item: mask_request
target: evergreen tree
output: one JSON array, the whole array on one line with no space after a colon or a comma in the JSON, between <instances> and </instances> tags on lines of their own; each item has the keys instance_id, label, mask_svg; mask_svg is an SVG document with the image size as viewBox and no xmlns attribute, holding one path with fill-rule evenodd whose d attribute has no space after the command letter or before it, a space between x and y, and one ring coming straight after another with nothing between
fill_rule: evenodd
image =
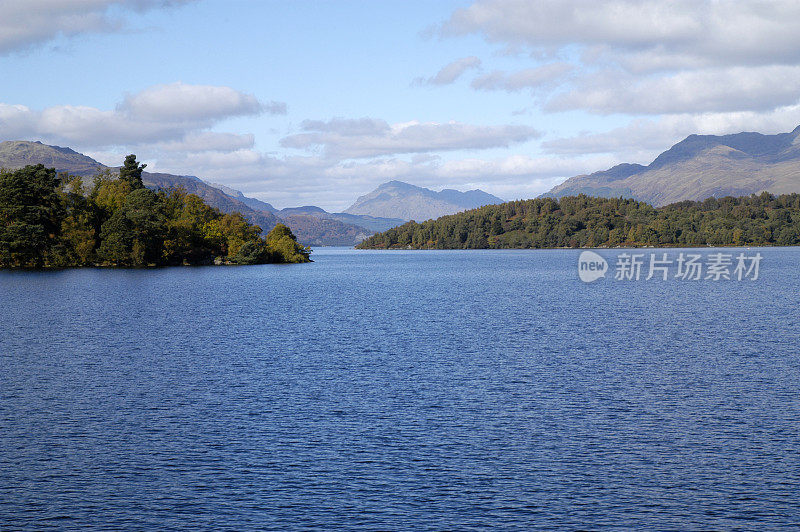
<instances>
[{"instance_id":1,"label":"evergreen tree","mask_svg":"<svg viewBox=\"0 0 800 532\"><path fill-rule=\"evenodd\" d=\"M60 182L54 169L47 169L40 164L11 172L0 172L0 266L23 267L40 267L44 265L45 258L56 240L60 228L61 206L58 190Z\"/></svg>"},{"instance_id":2,"label":"evergreen tree","mask_svg":"<svg viewBox=\"0 0 800 532\"><path fill-rule=\"evenodd\" d=\"M125 157L123 166L120 168L119 175L120 179L129 183L131 190L145 188L142 180L142 175L143 169L148 165L144 164L138 165L135 154L131 154Z\"/></svg>"}]
</instances>

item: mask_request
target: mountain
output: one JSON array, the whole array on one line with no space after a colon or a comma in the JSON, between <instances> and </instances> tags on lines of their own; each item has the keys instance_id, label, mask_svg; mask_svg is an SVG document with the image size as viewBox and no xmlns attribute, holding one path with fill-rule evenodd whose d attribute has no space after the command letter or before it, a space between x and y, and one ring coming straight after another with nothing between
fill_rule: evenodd
<instances>
[{"instance_id":1,"label":"mountain","mask_svg":"<svg viewBox=\"0 0 800 532\"><path fill-rule=\"evenodd\" d=\"M622 164L607 170L570 178L544 195L555 198L580 194L605 197L628 197L660 206L684 200L700 200L708 197L739 196L767 191L774 194L800 192L800 125L793 132L773 135L747 132L721 136L709 135L691 135L661 154L648 165Z\"/></svg>"},{"instance_id":2,"label":"mountain","mask_svg":"<svg viewBox=\"0 0 800 532\"><path fill-rule=\"evenodd\" d=\"M257 199L245 196L242 192L221 184L206 182L210 186L220 190L226 194L249 206L252 210L270 212L275 214L279 211L270 204Z\"/></svg>"},{"instance_id":3,"label":"mountain","mask_svg":"<svg viewBox=\"0 0 800 532\"><path fill-rule=\"evenodd\" d=\"M486 205L504 203L500 198L479 190L464 192L448 189L438 192L399 181L391 181L381 185L370 193L358 198L355 203L344 211L348 214L390 218L397 218L405 220L426 220Z\"/></svg>"},{"instance_id":4,"label":"mountain","mask_svg":"<svg viewBox=\"0 0 800 532\"><path fill-rule=\"evenodd\" d=\"M300 242L306 245L317 246L354 246L375 232L359 226L342 222L336 219L304 214L289 214L282 217L283 222L291 228Z\"/></svg>"},{"instance_id":5,"label":"mountain","mask_svg":"<svg viewBox=\"0 0 800 532\"><path fill-rule=\"evenodd\" d=\"M328 214L325 210L319 207L313 206L303 206L299 207L294 207L281 209L280 211L277 211L280 216L284 217L292 215L303 215L318 216Z\"/></svg>"},{"instance_id":6,"label":"mountain","mask_svg":"<svg viewBox=\"0 0 800 532\"><path fill-rule=\"evenodd\" d=\"M305 215L325 219L336 220L342 223L359 227L365 229L371 234L377 231L383 231L403 224L407 220L396 218L390 218L376 217L365 215L358 215L343 213L330 213L319 207L313 206L304 206L300 207L286 208L276 212L278 216L285 219L290 216Z\"/></svg>"},{"instance_id":7,"label":"mountain","mask_svg":"<svg viewBox=\"0 0 800 532\"><path fill-rule=\"evenodd\" d=\"M356 215L345 213L327 213L333 219L367 229L370 233L375 232L384 231L403 224L406 220L398 218L393 218L375 217L367 215Z\"/></svg>"},{"instance_id":8,"label":"mountain","mask_svg":"<svg viewBox=\"0 0 800 532\"><path fill-rule=\"evenodd\" d=\"M65 172L87 178L106 170L116 171L116 168L108 167L87 156L65 147L47 145L40 142L20 141L0 141L0 168L13 169L21 168L27 165L43 164L60 172ZM266 232L272 229L280 220L270 211L255 210L243 202L193 176L181 176L163 173L153 173L144 171L142 177L145 184L150 189L182 187L189 193L198 195L209 205L226 213L239 212L250 222L260 226Z\"/></svg>"},{"instance_id":9,"label":"mountain","mask_svg":"<svg viewBox=\"0 0 800 532\"><path fill-rule=\"evenodd\" d=\"M0 168L11 169L18 169L28 165L42 164L49 168L55 168L59 171L64 171L84 177L92 176L107 168L105 166L91 158L66 147L52 146L39 142L21 141L5 141L0 144Z\"/></svg>"},{"instance_id":10,"label":"mountain","mask_svg":"<svg viewBox=\"0 0 800 532\"><path fill-rule=\"evenodd\" d=\"M337 213L330 213L317 206L306 206L286 208L278 210L268 203L252 198L247 197L241 192L221 184L207 183L211 186L230 197L246 204L256 211L274 214L292 228L299 241L305 245L328 246L352 246L378 231L382 231L403 224L406 220Z\"/></svg>"}]
</instances>

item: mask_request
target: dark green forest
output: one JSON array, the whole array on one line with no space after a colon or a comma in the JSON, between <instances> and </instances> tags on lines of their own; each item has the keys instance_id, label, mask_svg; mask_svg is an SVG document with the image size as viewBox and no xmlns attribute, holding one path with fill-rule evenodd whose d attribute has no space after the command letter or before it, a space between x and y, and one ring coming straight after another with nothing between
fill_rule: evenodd
<instances>
[{"instance_id":1,"label":"dark green forest","mask_svg":"<svg viewBox=\"0 0 800 532\"><path fill-rule=\"evenodd\" d=\"M239 213L226 214L205 204L199 197L180 190L149 190L142 182L143 165L138 164L134 155L129 155L116 176L109 170L95 177L90 187L79 177L61 174L40 164L13 171L0 170L0 268L51 268L89 266L137 267L178 265L289 263L309 262L310 250L300 245L288 227L280 223L263 238L261 228L248 223Z\"/></svg>"},{"instance_id":2,"label":"dark green forest","mask_svg":"<svg viewBox=\"0 0 800 532\"><path fill-rule=\"evenodd\" d=\"M583 195L556 199L544 198L491 205L421 223L411 222L370 237L356 247L363 249L410 248L417 249L548 248L675 246L685 247L704 246L785 246L800 245L800 194L775 196L765 192L757 196L710 198L703 201L685 201L659 208L631 199L590 197Z\"/></svg>"}]
</instances>

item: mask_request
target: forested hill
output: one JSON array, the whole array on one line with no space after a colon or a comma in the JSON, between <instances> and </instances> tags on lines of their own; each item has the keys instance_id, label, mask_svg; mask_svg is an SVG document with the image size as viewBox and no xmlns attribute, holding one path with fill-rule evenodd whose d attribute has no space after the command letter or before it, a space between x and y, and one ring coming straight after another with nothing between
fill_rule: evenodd
<instances>
[{"instance_id":1,"label":"forested hill","mask_svg":"<svg viewBox=\"0 0 800 532\"><path fill-rule=\"evenodd\" d=\"M92 187L86 187L79 176L57 175L56 170L39 164L12 171L0 170L0 268L106 266L149 266L223 263L232 264L256 264L272 262L309 262L309 250L299 244L289 228L279 223L262 239L260 227L249 223L240 213L225 214L208 205L199 197L180 189L152 191L144 186L141 167L130 154L116 176L109 169L95 177Z\"/></svg>"},{"instance_id":2,"label":"forested hill","mask_svg":"<svg viewBox=\"0 0 800 532\"><path fill-rule=\"evenodd\" d=\"M543 198L487 206L421 223L412 222L372 236L356 247L363 249L408 248L419 249L540 248L560 248L636 246L681 246L800 245L800 194L773 196L767 192L756 196L713 198L698 202L686 201L659 208L632 199L591 197L583 195L557 199Z\"/></svg>"}]
</instances>

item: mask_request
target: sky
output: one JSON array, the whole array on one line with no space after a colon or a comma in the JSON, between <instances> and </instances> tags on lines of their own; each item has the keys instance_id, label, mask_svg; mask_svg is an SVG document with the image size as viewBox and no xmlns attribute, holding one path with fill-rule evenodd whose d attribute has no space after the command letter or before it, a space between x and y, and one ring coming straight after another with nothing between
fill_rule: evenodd
<instances>
[{"instance_id":1,"label":"sky","mask_svg":"<svg viewBox=\"0 0 800 532\"><path fill-rule=\"evenodd\" d=\"M790 131L800 124L800 3L796 0L622 0L605 2L578 0L329 0L28 0L0 2L0 140L34 140L69 147L109 165L118 166L132 152L153 171L199 176L281 207L312 205L339 212L383 182L396 179L438 190L479 188L507 200L535 197L571 176L605 169L622 162L645 164L688 134L775 133Z\"/></svg>"}]
</instances>

